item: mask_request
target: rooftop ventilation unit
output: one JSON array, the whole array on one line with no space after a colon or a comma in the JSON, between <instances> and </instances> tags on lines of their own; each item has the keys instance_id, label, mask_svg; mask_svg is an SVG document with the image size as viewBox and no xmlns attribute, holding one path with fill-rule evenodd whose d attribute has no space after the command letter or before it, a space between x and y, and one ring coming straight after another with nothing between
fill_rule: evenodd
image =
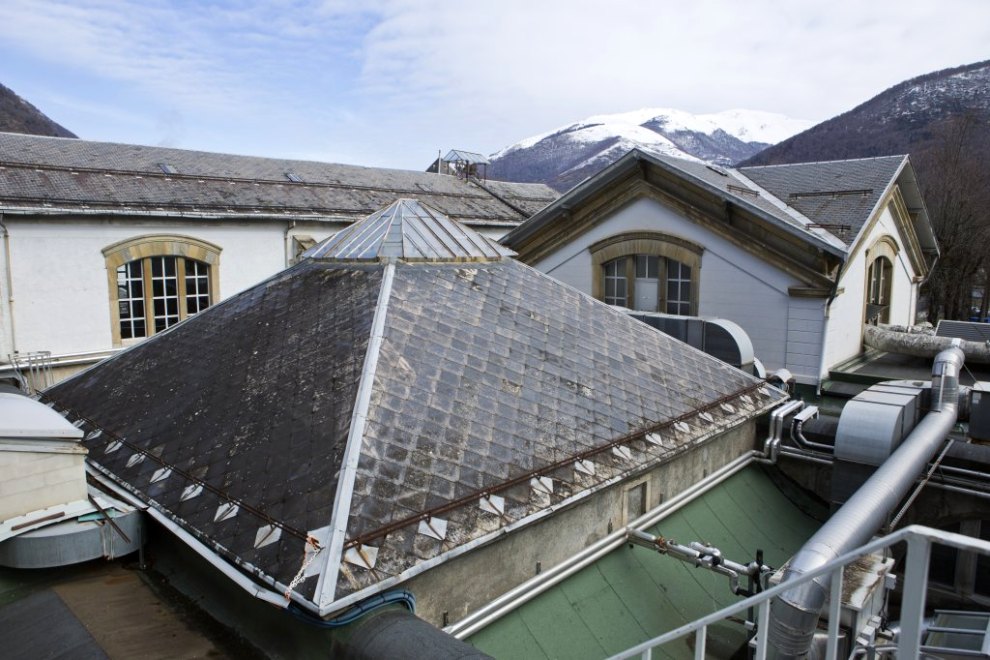
<instances>
[{"instance_id":1,"label":"rooftop ventilation unit","mask_svg":"<svg viewBox=\"0 0 990 660\"><path fill-rule=\"evenodd\" d=\"M707 319L646 312L634 311L628 313L633 317L664 333L688 344L748 373L756 375L756 363L752 343L746 332L739 325L724 319Z\"/></svg>"},{"instance_id":2,"label":"rooftop ventilation unit","mask_svg":"<svg viewBox=\"0 0 990 660\"><path fill-rule=\"evenodd\" d=\"M990 382L982 381L974 384L970 392L969 436L974 440L984 442L990 442Z\"/></svg>"}]
</instances>

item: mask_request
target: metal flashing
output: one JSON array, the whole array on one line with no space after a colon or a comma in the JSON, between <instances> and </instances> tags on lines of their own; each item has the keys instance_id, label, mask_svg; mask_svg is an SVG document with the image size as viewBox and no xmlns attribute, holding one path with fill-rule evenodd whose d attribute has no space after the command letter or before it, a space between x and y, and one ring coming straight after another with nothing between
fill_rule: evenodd
<instances>
[{"instance_id":1,"label":"metal flashing","mask_svg":"<svg viewBox=\"0 0 990 660\"><path fill-rule=\"evenodd\" d=\"M182 493L180 496L180 501L186 501L194 498L200 495L203 491L203 486L200 484L190 484L184 488Z\"/></svg>"},{"instance_id":2,"label":"metal flashing","mask_svg":"<svg viewBox=\"0 0 990 660\"><path fill-rule=\"evenodd\" d=\"M256 534L254 545L255 548L261 548L276 542L281 538L282 528L279 526L271 524L269 525L265 525L259 528Z\"/></svg>"},{"instance_id":3,"label":"metal flashing","mask_svg":"<svg viewBox=\"0 0 990 660\"><path fill-rule=\"evenodd\" d=\"M445 540L447 529L447 521L440 518L427 518L420 521L418 528L418 533L441 541Z\"/></svg>"},{"instance_id":4,"label":"metal flashing","mask_svg":"<svg viewBox=\"0 0 990 660\"><path fill-rule=\"evenodd\" d=\"M232 518L236 516L239 510L238 504L228 502L223 504L218 507L214 516L214 522L221 522Z\"/></svg>"},{"instance_id":5,"label":"metal flashing","mask_svg":"<svg viewBox=\"0 0 990 660\"><path fill-rule=\"evenodd\" d=\"M488 495L481 498L479 502L479 508L483 511L501 516L505 513L505 500L503 497L495 495Z\"/></svg>"},{"instance_id":6,"label":"metal flashing","mask_svg":"<svg viewBox=\"0 0 990 660\"><path fill-rule=\"evenodd\" d=\"M320 607L333 601L336 594L337 582L350 513L350 508L354 485L379 357L384 335L385 322L396 268L394 263L388 262L385 266L366 354L360 380L336 491L325 560L315 589L314 600Z\"/></svg>"}]
</instances>

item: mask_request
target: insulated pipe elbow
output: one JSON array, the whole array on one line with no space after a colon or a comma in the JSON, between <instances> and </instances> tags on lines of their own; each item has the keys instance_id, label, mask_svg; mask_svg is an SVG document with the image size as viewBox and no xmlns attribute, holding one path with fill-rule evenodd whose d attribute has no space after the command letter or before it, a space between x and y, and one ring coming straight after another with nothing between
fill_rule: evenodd
<instances>
[{"instance_id":1,"label":"insulated pipe elbow","mask_svg":"<svg viewBox=\"0 0 990 660\"><path fill-rule=\"evenodd\" d=\"M830 519L812 537L791 560L783 578L784 583L820 568L834 559L866 543L882 526L955 425L958 405L959 375L965 357L956 345L938 354L933 365L931 410L896 450ZM824 575L786 591L772 601L768 634L771 656L775 658L806 658L811 648L821 611L829 591L830 577Z\"/></svg>"}]
</instances>

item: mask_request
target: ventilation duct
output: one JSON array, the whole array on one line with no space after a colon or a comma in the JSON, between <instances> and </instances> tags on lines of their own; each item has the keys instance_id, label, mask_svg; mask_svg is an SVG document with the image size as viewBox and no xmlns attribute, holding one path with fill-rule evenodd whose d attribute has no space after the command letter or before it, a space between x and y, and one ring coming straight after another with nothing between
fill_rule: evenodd
<instances>
[{"instance_id":1,"label":"ventilation duct","mask_svg":"<svg viewBox=\"0 0 990 660\"><path fill-rule=\"evenodd\" d=\"M959 406L959 374L964 361L964 354L956 345L939 353L933 365L929 412L873 474L794 556L784 572L783 583L819 568L831 560L867 542L881 527L915 481L956 423ZM812 581L786 591L772 602L769 630L769 644L774 658L805 658L810 651L822 608L829 590L829 576L821 576ZM895 422L887 421L892 429Z\"/></svg>"},{"instance_id":2,"label":"ventilation duct","mask_svg":"<svg viewBox=\"0 0 990 660\"><path fill-rule=\"evenodd\" d=\"M754 368L755 359L752 343L748 335L740 326L726 319L708 319L635 311L629 315L660 331L748 373L755 375Z\"/></svg>"}]
</instances>

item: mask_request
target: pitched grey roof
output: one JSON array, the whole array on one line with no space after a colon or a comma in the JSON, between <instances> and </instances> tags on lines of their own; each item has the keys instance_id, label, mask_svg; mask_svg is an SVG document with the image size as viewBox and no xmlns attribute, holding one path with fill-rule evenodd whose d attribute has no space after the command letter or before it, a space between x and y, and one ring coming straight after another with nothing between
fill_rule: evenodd
<instances>
[{"instance_id":1,"label":"pitched grey roof","mask_svg":"<svg viewBox=\"0 0 990 660\"><path fill-rule=\"evenodd\" d=\"M534 520L563 503L580 499L611 479L640 472L768 409L783 396L755 379L511 259L473 263L387 261L362 263L309 259L46 391L44 398L82 427L93 464L171 518L228 560L281 589L300 576L294 599L324 615L397 583L456 554ZM306 563L309 536L321 543L314 560Z\"/></svg>"},{"instance_id":2,"label":"pitched grey roof","mask_svg":"<svg viewBox=\"0 0 990 660\"><path fill-rule=\"evenodd\" d=\"M870 217L877 204L907 162L907 156L898 156L738 168L744 175L846 243L851 244Z\"/></svg>"},{"instance_id":3,"label":"pitched grey roof","mask_svg":"<svg viewBox=\"0 0 990 660\"><path fill-rule=\"evenodd\" d=\"M456 220L479 226L514 226L558 196L543 184L500 183L497 196L468 180L422 172L201 152L177 149L0 133L0 210L15 211L22 209L116 212L153 212L248 217L304 218L337 222L358 220L400 197L416 196Z\"/></svg>"},{"instance_id":4,"label":"pitched grey roof","mask_svg":"<svg viewBox=\"0 0 990 660\"><path fill-rule=\"evenodd\" d=\"M754 186L746 177L739 177L736 170L678 158L658 155L655 159L714 190L725 199L742 206L747 206L797 232L809 240L828 243L833 248L842 246L842 242L836 240L828 231L811 227L813 221L799 213L791 211L758 186Z\"/></svg>"},{"instance_id":5,"label":"pitched grey roof","mask_svg":"<svg viewBox=\"0 0 990 660\"><path fill-rule=\"evenodd\" d=\"M373 214L366 220L352 225L307 251L303 256L324 259L349 260L369 260L402 259L408 261L478 261L497 260L514 253L476 232L451 220L437 211L413 199L401 199Z\"/></svg>"}]
</instances>

